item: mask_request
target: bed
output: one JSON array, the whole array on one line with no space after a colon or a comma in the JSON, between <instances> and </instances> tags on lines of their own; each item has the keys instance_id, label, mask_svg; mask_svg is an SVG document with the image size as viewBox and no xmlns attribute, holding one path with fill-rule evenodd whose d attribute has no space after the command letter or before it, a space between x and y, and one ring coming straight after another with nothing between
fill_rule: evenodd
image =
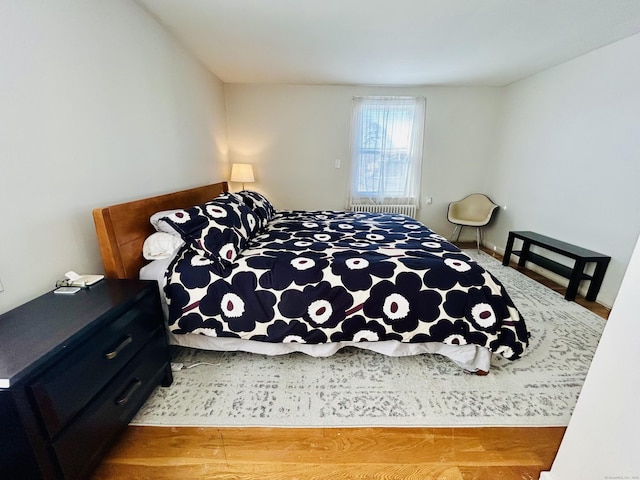
<instances>
[{"instance_id":1,"label":"bed","mask_svg":"<svg viewBox=\"0 0 640 480\"><path fill-rule=\"evenodd\" d=\"M110 278L139 278L157 281L163 297L169 340L174 345L222 351L245 351L269 355L301 352L314 356L328 356L347 346L369 349L387 355L441 354L458 364L466 371L487 374L493 354L515 361L528 347L528 334L525 322L500 282L461 250L417 221L401 215L330 211L276 211L265 196L249 191L230 193L224 182L93 210L93 214L106 276Z\"/></svg>"}]
</instances>

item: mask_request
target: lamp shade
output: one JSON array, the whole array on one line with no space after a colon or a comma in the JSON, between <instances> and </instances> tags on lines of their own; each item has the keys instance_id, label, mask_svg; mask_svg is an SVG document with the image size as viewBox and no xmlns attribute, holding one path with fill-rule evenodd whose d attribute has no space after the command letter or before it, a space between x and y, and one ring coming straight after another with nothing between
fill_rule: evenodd
<instances>
[{"instance_id":1,"label":"lamp shade","mask_svg":"<svg viewBox=\"0 0 640 480\"><path fill-rule=\"evenodd\" d=\"M231 171L230 181L235 182L248 183L255 182L254 177L253 168L251 164L233 163Z\"/></svg>"}]
</instances>

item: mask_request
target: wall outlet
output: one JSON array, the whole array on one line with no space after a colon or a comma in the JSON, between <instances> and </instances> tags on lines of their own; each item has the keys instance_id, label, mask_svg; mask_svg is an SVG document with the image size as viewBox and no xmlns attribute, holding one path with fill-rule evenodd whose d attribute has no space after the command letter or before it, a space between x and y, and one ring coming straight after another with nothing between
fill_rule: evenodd
<instances>
[{"instance_id":1,"label":"wall outlet","mask_svg":"<svg viewBox=\"0 0 640 480\"><path fill-rule=\"evenodd\" d=\"M335 159L335 169L340 169L341 167L341 160L339 159Z\"/></svg>"},{"instance_id":2,"label":"wall outlet","mask_svg":"<svg viewBox=\"0 0 640 480\"><path fill-rule=\"evenodd\" d=\"M427 205L431 205L433 201L432 197L425 197L425 204Z\"/></svg>"}]
</instances>

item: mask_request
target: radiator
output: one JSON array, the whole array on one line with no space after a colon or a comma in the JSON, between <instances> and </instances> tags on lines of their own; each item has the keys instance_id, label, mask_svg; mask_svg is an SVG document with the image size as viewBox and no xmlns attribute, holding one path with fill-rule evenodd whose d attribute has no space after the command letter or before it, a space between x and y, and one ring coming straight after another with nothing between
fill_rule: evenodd
<instances>
[{"instance_id":1,"label":"radiator","mask_svg":"<svg viewBox=\"0 0 640 480\"><path fill-rule=\"evenodd\" d=\"M406 215L414 219L416 215L416 205L380 205L358 204L351 204L351 211L356 212L382 213L399 214Z\"/></svg>"}]
</instances>

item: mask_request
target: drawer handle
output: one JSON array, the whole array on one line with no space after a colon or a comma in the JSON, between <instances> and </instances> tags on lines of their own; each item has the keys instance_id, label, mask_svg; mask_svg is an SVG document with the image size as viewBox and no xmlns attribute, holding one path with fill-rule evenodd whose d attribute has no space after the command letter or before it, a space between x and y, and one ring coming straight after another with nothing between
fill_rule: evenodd
<instances>
[{"instance_id":1,"label":"drawer handle","mask_svg":"<svg viewBox=\"0 0 640 480\"><path fill-rule=\"evenodd\" d=\"M128 386L126 390L115 400L115 404L119 406L126 404L129 400L131 396L135 391L139 387L142 385L142 380L138 379L139 378L134 378Z\"/></svg>"},{"instance_id":2,"label":"drawer handle","mask_svg":"<svg viewBox=\"0 0 640 480\"><path fill-rule=\"evenodd\" d=\"M111 360L115 359L120 352L129 344L133 341L133 337L131 335L127 335L119 345L114 349L110 352L106 353L104 355L107 360Z\"/></svg>"}]
</instances>

